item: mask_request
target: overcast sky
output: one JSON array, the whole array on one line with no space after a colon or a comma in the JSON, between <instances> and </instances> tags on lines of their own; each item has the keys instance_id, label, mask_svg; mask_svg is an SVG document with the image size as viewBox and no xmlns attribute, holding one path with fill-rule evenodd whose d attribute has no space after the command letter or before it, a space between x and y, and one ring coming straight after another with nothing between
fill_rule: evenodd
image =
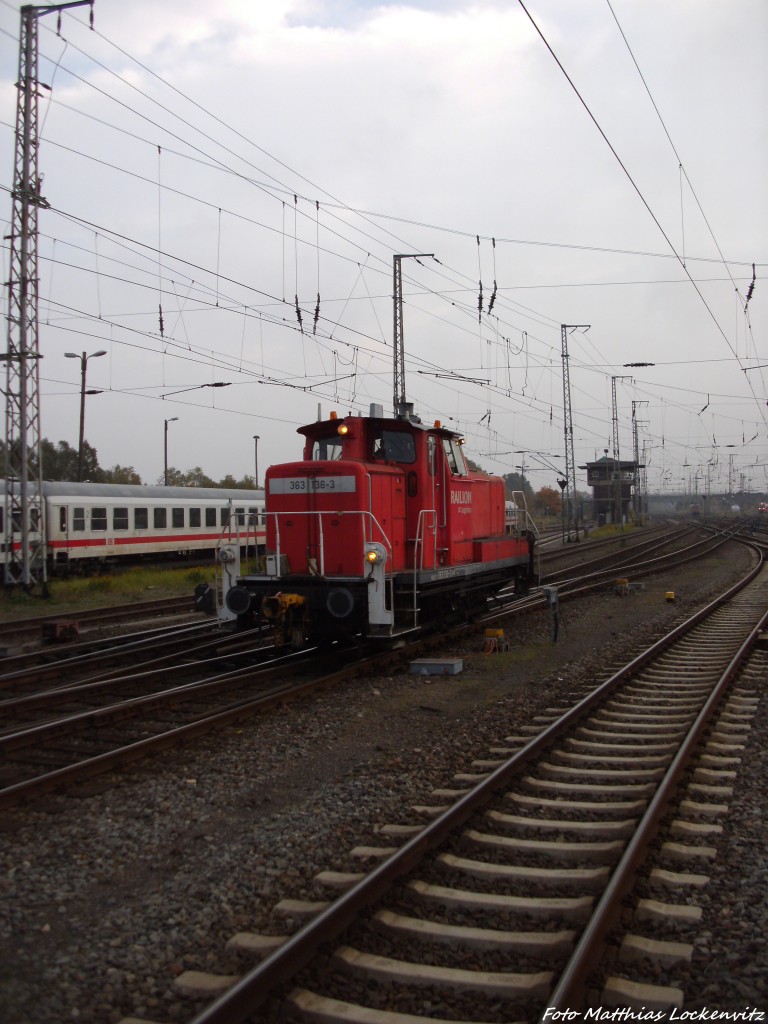
<instances>
[{"instance_id":1,"label":"overcast sky","mask_svg":"<svg viewBox=\"0 0 768 1024\"><path fill-rule=\"evenodd\" d=\"M561 324L580 326L568 334L576 464L612 452L612 386L615 380L621 458L632 458L632 402L651 489L682 490L768 489L768 282L768 138L764 108L768 90L768 5L762 0L533 0L520 3L338 0L96 0L92 32L86 7L63 14L60 37L55 14L39 19L40 106L42 192L50 205L39 218L42 433L77 446L81 364L64 353L107 351L88 362L86 433L103 466L133 465L147 483L162 476L165 419L171 464L183 470L199 465L214 478L253 473L256 434L260 476L268 464L300 457L298 426L330 412L367 411L373 401L392 409L392 254L435 254L404 262L406 393L425 422L438 418L466 434L467 452L486 469L503 474L523 464L534 488L553 486L564 465ZM0 0L0 217L8 234L18 65L19 7Z\"/></svg>"}]
</instances>

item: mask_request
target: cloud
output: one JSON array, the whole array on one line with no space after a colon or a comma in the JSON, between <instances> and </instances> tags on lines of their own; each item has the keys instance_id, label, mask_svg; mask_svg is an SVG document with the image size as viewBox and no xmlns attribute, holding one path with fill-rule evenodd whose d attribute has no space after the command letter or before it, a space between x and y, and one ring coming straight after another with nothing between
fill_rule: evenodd
<instances>
[{"instance_id":1,"label":"cloud","mask_svg":"<svg viewBox=\"0 0 768 1024\"><path fill-rule=\"evenodd\" d=\"M433 251L441 262L408 267L406 323L408 393L427 416L454 417L475 451L562 444L561 323L589 323L591 344L573 355L574 410L581 463L611 434L606 382L629 361L657 361L621 393L622 448L629 446L631 395L649 397L647 440L686 449L712 433L698 418L702 394L721 394L718 432L741 436L741 420L759 425L765 462L764 379L743 369L757 362L766 320L759 280L746 324L735 287L744 295L753 262L765 263L767 142L755 100L766 88L766 8L755 0L682 2L661 7L630 0L615 8L684 166L673 151L606 5L547 0L529 8L624 165L624 170L519 6L487 3L199 2L133 3L99 0L92 34L85 13L64 18L65 46L51 18L41 33L41 70L54 80L53 100L45 112L41 165L52 210L40 217L45 434L73 441L77 427L77 383L62 353L83 343L112 353L92 366L93 386L113 390L89 403L87 435L105 463L134 464L148 480L159 475L163 418L180 414L174 458L181 466L200 464L212 475L249 472L253 433L260 433L264 463L299 453L293 429L322 408L366 408L370 400L391 405L392 253ZM15 43L4 37L0 101L6 125L15 121ZM498 318L476 322L480 278L486 307L496 279ZM486 389L434 376L436 368L492 382ZM2 131L8 184L12 159L12 128ZM672 253L675 248L700 284L703 302ZM177 386L201 388L171 400L158 397ZM232 386L216 394L201 385L231 378ZM477 424L491 404L495 434ZM0 7L7 32L17 32L17 20ZM318 335L311 334L318 290L321 297ZM113 430L114 413L135 429ZM731 266L722 267L710 227ZM304 330L301 334L294 302L298 294Z\"/></svg>"}]
</instances>

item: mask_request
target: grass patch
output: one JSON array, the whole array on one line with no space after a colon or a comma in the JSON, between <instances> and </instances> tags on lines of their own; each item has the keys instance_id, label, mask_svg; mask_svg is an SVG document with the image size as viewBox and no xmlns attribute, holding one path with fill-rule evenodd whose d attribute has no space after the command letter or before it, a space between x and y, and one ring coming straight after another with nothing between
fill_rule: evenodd
<instances>
[{"instance_id":1,"label":"grass patch","mask_svg":"<svg viewBox=\"0 0 768 1024\"><path fill-rule=\"evenodd\" d=\"M49 597L44 599L39 588L27 595L20 587L10 588L0 596L0 617L3 621L49 614L73 614L78 611L109 605L151 600L159 598L179 596L192 596L196 585L206 582L214 586L214 567L154 567L136 566L110 575L64 579L54 578L48 581Z\"/></svg>"},{"instance_id":2,"label":"grass patch","mask_svg":"<svg viewBox=\"0 0 768 1024\"><path fill-rule=\"evenodd\" d=\"M643 528L630 524L626 524L623 528L617 525L611 524L606 525L606 526L588 529L588 538L592 540L613 538L627 536Z\"/></svg>"},{"instance_id":3,"label":"grass patch","mask_svg":"<svg viewBox=\"0 0 768 1024\"><path fill-rule=\"evenodd\" d=\"M534 661L540 657L545 650L551 648L551 642L549 640L518 647L513 647L506 651L501 651L487 655L481 653L469 655L465 659L465 666L480 674L496 674L511 670L517 665Z\"/></svg>"}]
</instances>

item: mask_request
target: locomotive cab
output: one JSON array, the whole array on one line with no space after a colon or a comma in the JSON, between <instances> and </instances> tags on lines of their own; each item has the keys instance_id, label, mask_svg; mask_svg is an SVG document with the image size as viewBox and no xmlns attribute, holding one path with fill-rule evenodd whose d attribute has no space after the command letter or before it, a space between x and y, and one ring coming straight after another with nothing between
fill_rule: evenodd
<instances>
[{"instance_id":1,"label":"locomotive cab","mask_svg":"<svg viewBox=\"0 0 768 1024\"><path fill-rule=\"evenodd\" d=\"M266 573L237 577L223 604L242 625L255 619L272 624L277 641L298 646L352 636L389 638L483 606L489 594L508 584L525 591L533 578L533 525L527 517L517 516L523 528L508 529L503 480L468 468L459 434L436 424L426 427L415 417L387 419L373 406L371 417L335 417L299 428L304 438L304 460L270 467L265 480L266 538Z\"/></svg>"}]
</instances>

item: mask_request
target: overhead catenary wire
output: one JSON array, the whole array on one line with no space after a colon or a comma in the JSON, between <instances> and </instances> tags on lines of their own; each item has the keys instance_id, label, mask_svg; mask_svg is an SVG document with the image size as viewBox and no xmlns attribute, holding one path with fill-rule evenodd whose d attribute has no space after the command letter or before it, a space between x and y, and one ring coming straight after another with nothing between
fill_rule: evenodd
<instances>
[{"instance_id":1,"label":"overhead catenary wire","mask_svg":"<svg viewBox=\"0 0 768 1024\"><path fill-rule=\"evenodd\" d=\"M320 254L319 237L319 233L316 232L315 246L318 262L318 303L319 301L319 258ZM296 221L294 218L294 252L295 262L297 261L298 247L296 240L297 235L296 226ZM301 310L299 302L299 289L297 284L295 292L295 303L298 308L298 315L301 316ZM445 298L446 293L444 288L438 291L434 289L428 293ZM469 313L468 304L460 304L453 307L463 314L465 308ZM218 301L218 255L217 258L217 268L216 272L217 290L217 303ZM489 303L484 315L488 316L491 311L491 303ZM480 238L485 236L475 235L478 242L478 256L479 258ZM316 222L319 214L319 203L315 206ZM343 325L338 321L335 330L340 330ZM508 327L509 333L516 328L511 323ZM371 259L376 260L381 259L377 254L373 254ZM481 288L482 286L482 271L479 276ZM218 206L219 216L221 216L221 206ZM294 206L294 212L296 215L296 208L297 204L295 201ZM158 262L163 258L158 253ZM495 256L495 239L494 237L494 258ZM507 369L509 369L509 361L507 358ZM162 245L158 245L158 250L162 249ZM503 345L506 343L502 340L499 344ZM344 210L348 211L349 207L343 207ZM298 271L296 268L296 276L298 279ZM295 197L297 193L293 193ZM509 347L507 343L507 351ZM285 296L282 300L285 301ZM218 141L216 144L219 145Z\"/></svg>"}]
</instances>

